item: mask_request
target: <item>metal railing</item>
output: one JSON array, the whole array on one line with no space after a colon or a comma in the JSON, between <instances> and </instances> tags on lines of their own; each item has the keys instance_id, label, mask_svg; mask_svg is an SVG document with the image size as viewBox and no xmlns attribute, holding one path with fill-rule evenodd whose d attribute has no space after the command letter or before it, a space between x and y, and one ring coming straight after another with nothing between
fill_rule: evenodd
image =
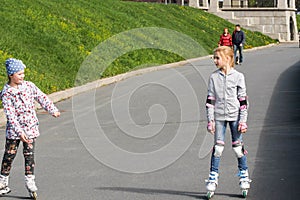
<instances>
[{"instance_id":1,"label":"metal railing","mask_svg":"<svg viewBox=\"0 0 300 200\"><path fill-rule=\"evenodd\" d=\"M261 8L268 7L273 8L277 7L278 1L276 0L232 0L232 7L250 7L248 8L254 7L252 8L263 7Z\"/></svg>"}]
</instances>

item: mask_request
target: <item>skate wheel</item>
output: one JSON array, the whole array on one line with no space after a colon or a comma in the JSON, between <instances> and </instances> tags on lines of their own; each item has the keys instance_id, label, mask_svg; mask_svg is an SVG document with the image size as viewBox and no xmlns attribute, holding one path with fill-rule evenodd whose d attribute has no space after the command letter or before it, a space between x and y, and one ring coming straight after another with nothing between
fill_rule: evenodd
<instances>
[{"instance_id":1,"label":"skate wheel","mask_svg":"<svg viewBox=\"0 0 300 200\"><path fill-rule=\"evenodd\" d=\"M245 199L247 196L248 190L242 190L242 195Z\"/></svg>"},{"instance_id":2,"label":"skate wheel","mask_svg":"<svg viewBox=\"0 0 300 200\"><path fill-rule=\"evenodd\" d=\"M214 193L215 192L207 192L207 199L211 199L213 197Z\"/></svg>"},{"instance_id":3,"label":"skate wheel","mask_svg":"<svg viewBox=\"0 0 300 200\"><path fill-rule=\"evenodd\" d=\"M0 190L0 195L5 195L11 192L10 188L8 187L6 187Z\"/></svg>"},{"instance_id":4,"label":"skate wheel","mask_svg":"<svg viewBox=\"0 0 300 200\"><path fill-rule=\"evenodd\" d=\"M37 193L36 192L32 192L30 195L32 199L37 200Z\"/></svg>"}]
</instances>

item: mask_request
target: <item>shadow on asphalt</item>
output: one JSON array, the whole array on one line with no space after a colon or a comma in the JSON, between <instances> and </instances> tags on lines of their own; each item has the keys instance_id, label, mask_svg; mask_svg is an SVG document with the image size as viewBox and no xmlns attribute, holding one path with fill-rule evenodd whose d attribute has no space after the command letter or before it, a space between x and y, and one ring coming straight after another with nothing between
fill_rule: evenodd
<instances>
[{"instance_id":1,"label":"shadow on asphalt","mask_svg":"<svg viewBox=\"0 0 300 200\"><path fill-rule=\"evenodd\" d=\"M300 170L300 112L300 61L289 68L281 74L274 89L267 113L262 132L259 141L257 154L255 162L255 167L252 176L253 181L250 193L256 196L252 195L254 199L270 199L274 200L291 199L299 199L300 193L299 186Z\"/></svg>"},{"instance_id":2,"label":"shadow on asphalt","mask_svg":"<svg viewBox=\"0 0 300 200\"><path fill-rule=\"evenodd\" d=\"M147 194L153 194L151 195L160 194L164 194L171 195L182 196L191 197L197 199L207 199L206 197L206 193L200 192L199 193L195 192L179 191L172 190L154 189L142 188L124 187L101 187L95 189L102 190L117 191L134 193ZM233 194L217 193L218 196L224 196L234 198L241 198L241 195Z\"/></svg>"},{"instance_id":3,"label":"shadow on asphalt","mask_svg":"<svg viewBox=\"0 0 300 200\"><path fill-rule=\"evenodd\" d=\"M31 199L33 198L21 196L7 195L0 195L0 199L6 197L4 198L18 199Z\"/></svg>"}]
</instances>

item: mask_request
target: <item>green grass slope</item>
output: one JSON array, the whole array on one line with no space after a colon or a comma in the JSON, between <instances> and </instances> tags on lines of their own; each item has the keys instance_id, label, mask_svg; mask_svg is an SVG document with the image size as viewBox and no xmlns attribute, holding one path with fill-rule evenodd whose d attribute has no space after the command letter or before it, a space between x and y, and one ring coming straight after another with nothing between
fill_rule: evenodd
<instances>
[{"instance_id":1,"label":"green grass slope","mask_svg":"<svg viewBox=\"0 0 300 200\"><path fill-rule=\"evenodd\" d=\"M90 54L97 45L117 34L137 28L148 27L157 27L177 31L191 38L197 42L210 54L215 47L224 27L228 27L232 33L234 25L216 16L197 9L175 5L169 5L149 3L140 3L116 0L70 0L66 1L56 0L26 0L20 1L2 0L0 10L0 64L0 84L4 84L7 79L4 64L5 59L12 57L20 59L28 66L26 70L26 79L35 82L46 94L72 87L80 65ZM148 48L131 51L117 58L106 71L93 77L87 77L80 84L100 78L119 74L139 67L148 66L152 63L161 64L179 61L183 58L175 53L162 50ZM275 41L264 35L246 30L248 48L269 44Z\"/></svg>"},{"instance_id":2,"label":"green grass slope","mask_svg":"<svg viewBox=\"0 0 300 200\"><path fill-rule=\"evenodd\" d=\"M300 32L300 15L298 15L300 14L296 15L297 24L298 32Z\"/></svg>"}]
</instances>

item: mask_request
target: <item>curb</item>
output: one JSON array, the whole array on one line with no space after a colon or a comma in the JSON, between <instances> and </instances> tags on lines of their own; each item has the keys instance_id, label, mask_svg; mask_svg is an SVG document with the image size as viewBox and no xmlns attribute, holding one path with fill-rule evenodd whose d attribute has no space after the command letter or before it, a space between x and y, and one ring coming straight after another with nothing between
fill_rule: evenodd
<instances>
[{"instance_id":1,"label":"curb","mask_svg":"<svg viewBox=\"0 0 300 200\"><path fill-rule=\"evenodd\" d=\"M206 59L211 57L213 55L207 55L209 56L205 56L186 60L173 63L166 64L158 66L140 69L135 71L128 72L111 77L106 78L94 81L81 86L76 87L57 92L48 95L49 98L55 103L67 99L84 92L95 89L100 87L118 82L135 76L142 75L147 73L161 70L171 68L184 66L186 64L197 61ZM0 109L0 127L5 126L6 122L6 117L4 113L3 109ZM244 50L245 52L258 50L274 46L279 44L270 44L268 45L259 47L255 47L251 49L246 49ZM36 109L41 109L41 107L37 102L36 105Z\"/></svg>"},{"instance_id":2,"label":"curb","mask_svg":"<svg viewBox=\"0 0 300 200\"><path fill-rule=\"evenodd\" d=\"M190 59L174 63L167 64L153 67L145 68L133 71L128 72L111 77L105 78L88 83L84 85L68 89L50 94L48 96L54 103L58 102L62 100L67 99L71 97L90 90L96 89L100 87L118 82L135 76L142 75L147 73L161 70L171 68L183 66L186 64L197 61L209 58L210 56L211 55L192 59ZM39 109L42 107L38 106L36 107Z\"/></svg>"},{"instance_id":3,"label":"curb","mask_svg":"<svg viewBox=\"0 0 300 200\"><path fill-rule=\"evenodd\" d=\"M281 43L277 42L279 43L273 43L265 46L255 47L254 47L250 49L244 49L244 52L249 52L253 51L267 48L279 45L279 44L283 44Z\"/></svg>"}]
</instances>

